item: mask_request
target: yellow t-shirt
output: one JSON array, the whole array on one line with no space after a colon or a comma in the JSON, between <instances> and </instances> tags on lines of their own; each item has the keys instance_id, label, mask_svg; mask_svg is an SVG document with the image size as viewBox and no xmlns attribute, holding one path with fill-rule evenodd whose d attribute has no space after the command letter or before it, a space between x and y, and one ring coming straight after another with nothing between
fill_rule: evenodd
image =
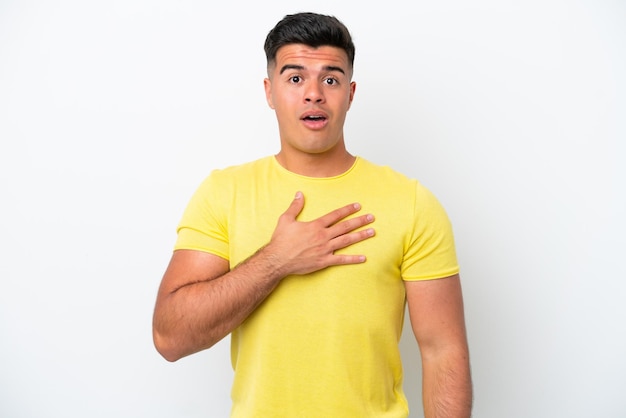
<instances>
[{"instance_id":1,"label":"yellow t-shirt","mask_svg":"<svg viewBox=\"0 0 626 418\"><path fill-rule=\"evenodd\" d=\"M347 204L358 202L363 206L358 214L373 213L376 236L341 251L368 256L366 263L331 267L308 275L286 277L266 300L231 335L231 358L235 374L232 392L232 416L237 418L404 417L408 416L408 405L402 389L403 372L398 344L402 330L405 302L404 280L427 280L450 276L459 272L451 227L446 213L433 195L418 182L385 167L377 166L359 157L347 172L332 178L311 178L288 172L271 156L249 163L212 172L194 194L179 225L176 249L191 249L209 252L229 260L231 269L269 241L280 215L287 209L297 191L304 192L305 206L297 220L309 221Z\"/></svg>"}]
</instances>

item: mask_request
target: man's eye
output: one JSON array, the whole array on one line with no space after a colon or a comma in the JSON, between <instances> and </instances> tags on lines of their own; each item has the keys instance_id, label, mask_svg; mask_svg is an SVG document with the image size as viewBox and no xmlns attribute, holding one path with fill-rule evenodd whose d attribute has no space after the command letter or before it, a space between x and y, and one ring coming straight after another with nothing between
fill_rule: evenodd
<instances>
[{"instance_id":1,"label":"man's eye","mask_svg":"<svg viewBox=\"0 0 626 418\"><path fill-rule=\"evenodd\" d=\"M337 80L333 78L328 78L324 80L327 85L335 85L337 82Z\"/></svg>"},{"instance_id":2,"label":"man's eye","mask_svg":"<svg viewBox=\"0 0 626 418\"><path fill-rule=\"evenodd\" d=\"M292 83L299 83L301 80L300 76L292 76L290 79Z\"/></svg>"}]
</instances>

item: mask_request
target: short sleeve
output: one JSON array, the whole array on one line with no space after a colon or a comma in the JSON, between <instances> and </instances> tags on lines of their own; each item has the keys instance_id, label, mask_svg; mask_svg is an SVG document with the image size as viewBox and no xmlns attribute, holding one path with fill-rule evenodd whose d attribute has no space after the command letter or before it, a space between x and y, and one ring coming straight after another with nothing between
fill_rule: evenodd
<instances>
[{"instance_id":1,"label":"short sleeve","mask_svg":"<svg viewBox=\"0 0 626 418\"><path fill-rule=\"evenodd\" d=\"M447 277L459 273L459 267L457 259L452 226L446 212L436 197L425 187L417 182L414 203L414 210L413 227L406 244L401 269L402 278L407 281L428 280Z\"/></svg>"},{"instance_id":2,"label":"short sleeve","mask_svg":"<svg viewBox=\"0 0 626 418\"><path fill-rule=\"evenodd\" d=\"M209 175L201 184L192 196L184 212L177 229L177 238L174 249L190 249L208 252L229 260L228 217L226 202L228 198L227 187L220 183L217 169Z\"/></svg>"}]
</instances>

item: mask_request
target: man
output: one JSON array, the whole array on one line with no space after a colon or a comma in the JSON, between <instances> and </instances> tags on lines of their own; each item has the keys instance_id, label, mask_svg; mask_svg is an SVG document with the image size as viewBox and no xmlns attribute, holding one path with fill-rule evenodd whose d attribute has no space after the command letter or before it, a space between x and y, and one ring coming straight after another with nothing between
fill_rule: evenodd
<instances>
[{"instance_id":1,"label":"man","mask_svg":"<svg viewBox=\"0 0 626 418\"><path fill-rule=\"evenodd\" d=\"M407 301L413 331L421 350L423 366L423 398L426 417L469 417L472 393L461 290L451 228L446 215L434 196L416 181L348 153L344 142L343 125L357 86L352 80L354 48L348 29L334 17L308 13L285 16L268 34L265 45L269 76L264 81L267 102L277 115L281 146L279 154L234 167L213 171L193 196L179 226L177 243L157 296L153 329L156 348L170 362L208 348L231 333L231 354L234 373L232 417L406 417L409 409L402 388L403 373L398 345Z\"/></svg>"}]
</instances>

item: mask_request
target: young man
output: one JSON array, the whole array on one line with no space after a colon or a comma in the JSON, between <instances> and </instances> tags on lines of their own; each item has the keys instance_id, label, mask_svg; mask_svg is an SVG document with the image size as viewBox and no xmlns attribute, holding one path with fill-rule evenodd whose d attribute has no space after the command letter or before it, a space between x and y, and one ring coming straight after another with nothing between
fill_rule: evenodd
<instances>
[{"instance_id":1,"label":"young man","mask_svg":"<svg viewBox=\"0 0 626 418\"><path fill-rule=\"evenodd\" d=\"M407 301L413 331L421 350L423 366L423 398L426 417L469 417L472 393L461 289L451 229L446 214L432 194L416 181L348 153L344 141L343 124L356 90L352 78L354 46L347 28L334 17L308 13L285 16L268 35L265 44L268 67L265 89L268 105L275 110L279 126L281 148L279 154L234 167L213 171L193 196L179 226L176 247L159 289L154 316L154 341L159 352L170 361L207 349L230 333L234 374L232 417L407 417L409 408L401 386L403 373L398 345Z\"/></svg>"}]
</instances>

